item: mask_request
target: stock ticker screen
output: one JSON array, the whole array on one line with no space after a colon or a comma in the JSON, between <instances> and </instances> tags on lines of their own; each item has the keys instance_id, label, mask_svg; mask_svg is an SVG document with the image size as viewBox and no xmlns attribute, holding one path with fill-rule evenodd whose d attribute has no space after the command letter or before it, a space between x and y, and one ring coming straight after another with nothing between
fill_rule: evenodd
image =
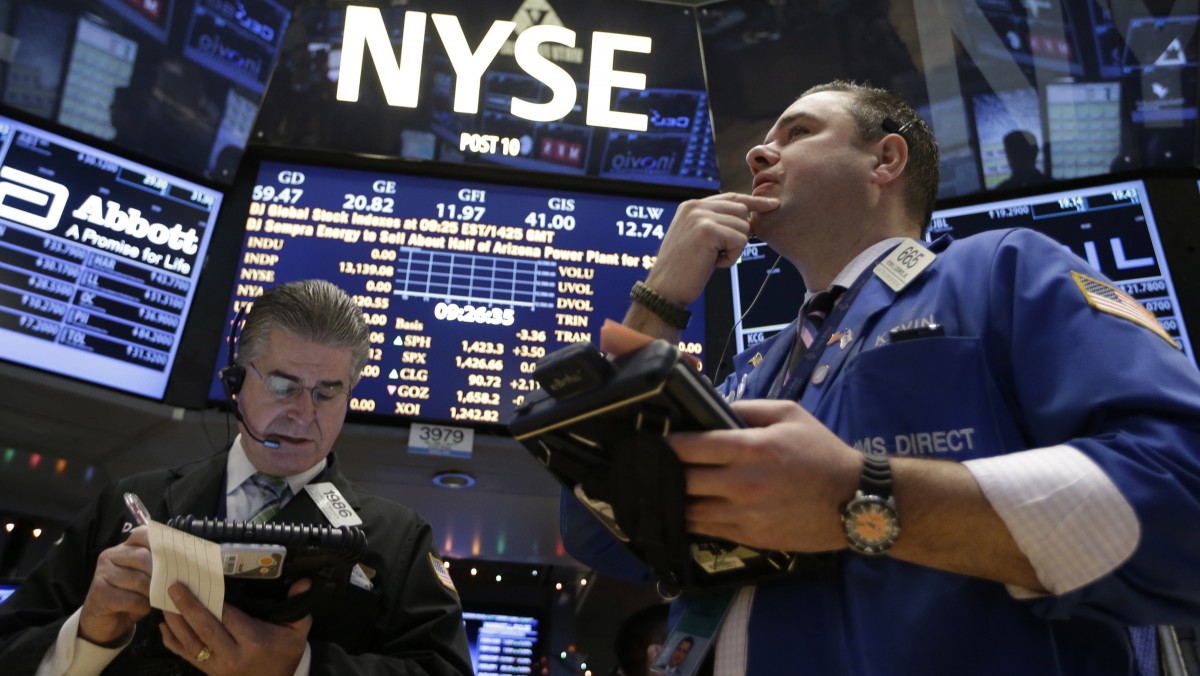
<instances>
[{"instance_id":1,"label":"stock ticker screen","mask_svg":"<svg viewBox=\"0 0 1200 676\"><path fill-rule=\"evenodd\" d=\"M464 608L463 617L472 664L476 674L533 674L541 669L541 661L544 651L539 634L539 620L531 616L478 612Z\"/></svg>"},{"instance_id":2,"label":"stock ticker screen","mask_svg":"<svg viewBox=\"0 0 1200 676\"><path fill-rule=\"evenodd\" d=\"M163 396L223 194L17 121L0 116L0 358L152 398Z\"/></svg>"},{"instance_id":3,"label":"stock ticker screen","mask_svg":"<svg viewBox=\"0 0 1200 676\"><path fill-rule=\"evenodd\" d=\"M351 413L488 424L505 423L524 396L537 386L531 375L538 358L578 341L597 343L604 319L622 320L629 303L629 288L646 274L677 206L674 201L322 166L264 161L259 165L250 201L234 208L244 209L245 231L225 326L230 328L238 310L273 285L302 278L325 278L341 286L362 307L372 332L370 358L350 402ZM681 348L703 359L704 322L702 299L694 304L691 325L683 333ZM228 362L228 344L218 354L210 399L224 399L215 371Z\"/></svg>"},{"instance_id":4,"label":"stock ticker screen","mask_svg":"<svg viewBox=\"0 0 1200 676\"><path fill-rule=\"evenodd\" d=\"M1184 352L1195 362L1174 284L1168 267L1144 181L1137 180L989 202L934 211L929 233L931 240L945 233L959 239L988 230L1017 227L1034 229L1052 238L1102 272L1154 314ZM777 333L795 319L804 283L793 266L784 261L776 265L777 254L763 243L749 245L732 272L734 317L744 316L736 331L736 344L739 352ZM786 302L777 295L786 291L792 300ZM752 302L762 288L762 297ZM770 278L764 289L763 279Z\"/></svg>"},{"instance_id":5,"label":"stock ticker screen","mask_svg":"<svg viewBox=\"0 0 1200 676\"><path fill-rule=\"evenodd\" d=\"M1180 306L1143 181L1138 180L1097 186L1084 189L1043 194L1032 197L985 203L934 212L930 232L931 237L947 234L960 238L982 231L1013 227L1026 227L1050 236L1104 274L1156 316L1163 327L1190 358L1195 362Z\"/></svg>"}]
</instances>

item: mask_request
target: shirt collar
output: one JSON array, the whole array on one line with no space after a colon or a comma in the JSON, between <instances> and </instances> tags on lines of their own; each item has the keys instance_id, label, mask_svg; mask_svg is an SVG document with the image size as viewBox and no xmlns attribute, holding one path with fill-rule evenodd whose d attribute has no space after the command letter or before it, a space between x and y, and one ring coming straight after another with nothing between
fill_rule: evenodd
<instances>
[{"instance_id":1,"label":"shirt collar","mask_svg":"<svg viewBox=\"0 0 1200 676\"><path fill-rule=\"evenodd\" d=\"M866 248L851 260L835 277L829 288L840 286L844 288L849 288L873 261L887 251L910 238L904 237L892 237L876 243ZM818 292L827 290L806 290L805 302Z\"/></svg>"},{"instance_id":2,"label":"shirt collar","mask_svg":"<svg viewBox=\"0 0 1200 676\"><path fill-rule=\"evenodd\" d=\"M239 434L234 440L229 452L227 460L226 479L226 495L232 494L236 490L252 475L257 471L250 461L242 444L242 435ZM325 470L329 460L325 458L311 468L301 473L285 477L293 494L297 494L312 479Z\"/></svg>"}]
</instances>

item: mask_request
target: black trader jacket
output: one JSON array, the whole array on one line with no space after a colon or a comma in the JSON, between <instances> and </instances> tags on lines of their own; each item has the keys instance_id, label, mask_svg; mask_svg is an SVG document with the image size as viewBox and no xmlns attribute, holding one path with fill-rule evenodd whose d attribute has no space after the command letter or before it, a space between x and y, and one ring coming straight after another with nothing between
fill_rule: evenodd
<instances>
[{"instance_id":1,"label":"black trader jacket","mask_svg":"<svg viewBox=\"0 0 1200 676\"><path fill-rule=\"evenodd\" d=\"M312 481L333 483L362 519L368 542L361 564L375 572L372 591L348 584L343 599L315 617L308 638L312 651L311 674L472 674L458 595L441 582L434 569L431 527L413 510L383 498L356 493L341 474L331 453L326 470ZM99 553L125 540L132 523L121 496L129 490L141 496L154 520L164 522L177 515L216 516L224 512L226 452L178 468L151 471L123 479L105 489L94 504L73 519L60 542L0 608L0 664L5 674L33 674L52 645L64 621L82 605L94 574ZM107 668L103 674L196 673L191 666L165 649L158 626L163 619L157 609L138 623L133 641ZM328 523L306 491L299 492L271 521L324 525Z\"/></svg>"}]
</instances>

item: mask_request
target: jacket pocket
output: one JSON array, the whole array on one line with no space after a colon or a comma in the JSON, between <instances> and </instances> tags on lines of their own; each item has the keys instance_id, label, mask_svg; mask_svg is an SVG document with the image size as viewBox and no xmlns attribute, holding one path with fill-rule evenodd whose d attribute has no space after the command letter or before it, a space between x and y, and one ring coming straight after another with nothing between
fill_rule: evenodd
<instances>
[{"instance_id":1,"label":"jacket pocket","mask_svg":"<svg viewBox=\"0 0 1200 676\"><path fill-rule=\"evenodd\" d=\"M865 452L960 461L1000 454L1015 431L989 367L979 338L936 336L891 343L859 353L847 364L838 384L836 430L844 440Z\"/></svg>"}]
</instances>

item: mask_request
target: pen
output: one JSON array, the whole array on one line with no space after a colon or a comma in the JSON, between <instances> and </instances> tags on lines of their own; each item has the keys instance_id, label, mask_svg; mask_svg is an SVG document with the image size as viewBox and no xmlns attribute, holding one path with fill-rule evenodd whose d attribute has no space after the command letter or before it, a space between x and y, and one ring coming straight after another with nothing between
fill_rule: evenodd
<instances>
[{"instance_id":1,"label":"pen","mask_svg":"<svg viewBox=\"0 0 1200 676\"><path fill-rule=\"evenodd\" d=\"M124 497L125 503L129 511L135 519L138 525L147 525L151 520L148 510L144 504L137 495L131 492L125 492Z\"/></svg>"}]
</instances>

